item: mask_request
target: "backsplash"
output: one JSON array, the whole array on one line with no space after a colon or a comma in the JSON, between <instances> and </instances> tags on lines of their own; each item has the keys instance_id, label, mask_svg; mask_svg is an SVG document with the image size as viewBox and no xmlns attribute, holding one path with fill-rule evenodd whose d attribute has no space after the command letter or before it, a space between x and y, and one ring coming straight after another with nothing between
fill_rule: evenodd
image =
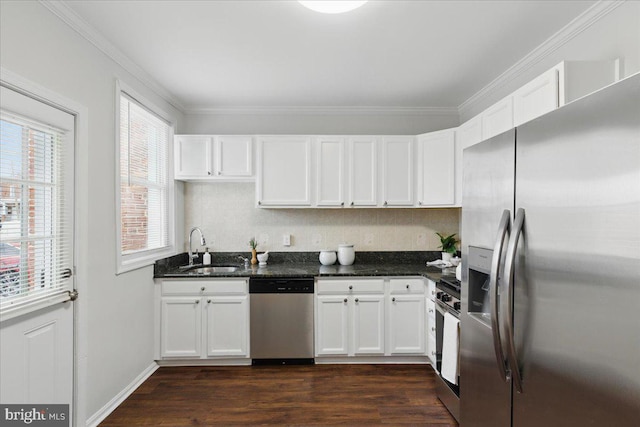
<instances>
[{"instance_id":1,"label":"backsplash","mask_svg":"<svg viewBox=\"0 0 640 427\"><path fill-rule=\"evenodd\" d=\"M249 239L255 236L259 243L258 251L317 251L323 249L337 249L338 244L347 242L355 245L356 251L436 251L441 242L434 232L445 234L459 233L460 209L419 209L415 208L401 209L258 209L255 205L255 183L185 183L184 196L185 209L184 213L186 234L194 226L199 226L205 235L210 251L236 252L247 251ZM282 246L283 234L291 234L291 247Z\"/></svg>"}]
</instances>

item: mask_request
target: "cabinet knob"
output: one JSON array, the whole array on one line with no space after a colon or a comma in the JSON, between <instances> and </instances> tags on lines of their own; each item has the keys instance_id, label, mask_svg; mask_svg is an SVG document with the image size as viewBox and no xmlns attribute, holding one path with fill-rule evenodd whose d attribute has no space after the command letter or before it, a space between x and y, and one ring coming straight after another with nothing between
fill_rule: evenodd
<instances>
[{"instance_id":1,"label":"cabinet knob","mask_svg":"<svg viewBox=\"0 0 640 427\"><path fill-rule=\"evenodd\" d=\"M431 351L431 355L434 356L437 354L433 351Z\"/></svg>"},{"instance_id":2,"label":"cabinet knob","mask_svg":"<svg viewBox=\"0 0 640 427\"><path fill-rule=\"evenodd\" d=\"M343 202L341 202L341 206L344 206L346 204Z\"/></svg>"},{"instance_id":3,"label":"cabinet knob","mask_svg":"<svg viewBox=\"0 0 640 427\"><path fill-rule=\"evenodd\" d=\"M358 297L357 299L356 297L355 302L358 303L359 301Z\"/></svg>"},{"instance_id":4,"label":"cabinet knob","mask_svg":"<svg viewBox=\"0 0 640 427\"><path fill-rule=\"evenodd\" d=\"M435 327L431 327L431 331L434 332L436 331L436 328Z\"/></svg>"},{"instance_id":5,"label":"cabinet knob","mask_svg":"<svg viewBox=\"0 0 640 427\"><path fill-rule=\"evenodd\" d=\"M208 175L212 175L212 174L209 170L208 173L207 171Z\"/></svg>"},{"instance_id":6,"label":"cabinet knob","mask_svg":"<svg viewBox=\"0 0 640 427\"><path fill-rule=\"evenodd\" d=\"M195 303L195 304L199 304L200 302L200 300L196 300Z\"/></svg>"},{"instance_id":7,"label":"cabinet knob","mask_svg":"<svg viewBox=\"0 0 640 427\"><path fill-rule=\"evenodd\" d=\"M346 302L348 301L346 297L344 300L344 303L348 303Z\"/></svg>"},{"instance_id":8,"label":"cabinet knob","mask_svg":"<svg viewBox=\"0 0 640 427\"><path fill-rule=\"evenodd\" d=\"M396 299L394 296L392 299L392 302L395 302L396 300Z\"/></svg>"},{"instance_id":9,"label":"cabinet knob","mask_svg":"<svg viewBox=\"0 0 640 427\"><path fill-rule=\"evenodd\" d=\"M388 207L388 203L386 200L383 205L386 207L387 205Z\"/></svg>"},{"instance_id":10,"label":"cabinet knob","mask_svg":"<svg viewBox=\"0 0 640 427\"><path fill-rule=\"evenodd\" d=\"M354 204L354 203L353 200L350 204L350 206L352 206L353 208Z\"/></svg>"},{"instance_id":11,"label":"cabinet knob","mask_svg":"<svg viewBox=\"0 0 640 427\"><path fill-rule=\"evenodd\" d=\"M209 298L207 301L207 304L211 304L211 300Z\"/></svg>"},{"instance_id":12,"label":"cabinet knob","mask_svg":"<svg viewBox=\"0 0 640 427\"><path fill-rule=\"evenodd\" d=\"M406 286L406 289L410 289L410 285L408 283Z\"/></svg>"},{"instance_id":13,"label":"cabinet knob","mask_svg":"<svg viewBox=\"0 0 640 427\"><path fill-rule=\"evenodd\" d=\"M429 313L433 313L433 309L429 309L428 311Z\"/></svg>"},{"instance_id":14,"label":"cabinet knob","mask_svg":"<svg viewBox=\"0 0 640 427\"><path fill-rule=\"evenodd\" d=\"M418 205L421 206L422 206L422 202L420 201L418 201Z\"/></svg>"},{"instance_id":15,"label":"cabinet knob","mask_svg":"<svg viewBox=\"0 0 640 427\"><path fill-rule=\"evenodd\" d=\"M258 201L258 205L261 205L261 201Z\"/></svg>"},{"instance_id":16,"label":"cabinet knob","mask_svg":"<svg viewBox=\"0 0 640 427\"><path fill-rule=\"evenodd\" d=\"M348 288L350 289L348 290L351 290L353 289L353 286L351 285L350 284Z\"/></svg>"},{"instance_id":17,"label":"cabinet knob","mask_svg":"<svg viewBox=\"0 0 640 427\"><path fill-rule=\"evenodd\" d=\"M201 291L205 291L205 287L201 287Z\"/></svg>"},{"instance_id":18,"label":"cabinet knob","mask_svg":"<svg viewBox=\"0 0 640 427\"><path fill-rule=\"evenodd\" d=\"M221 175L221 172L219 171L218 170L217 175Z\"/></svg>"}]
</instances>

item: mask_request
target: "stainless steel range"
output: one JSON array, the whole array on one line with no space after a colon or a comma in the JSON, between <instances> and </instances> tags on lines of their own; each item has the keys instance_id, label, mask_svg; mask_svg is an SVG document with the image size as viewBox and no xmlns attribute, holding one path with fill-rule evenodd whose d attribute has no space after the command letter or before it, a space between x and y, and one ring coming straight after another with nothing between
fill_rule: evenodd
<instances>
[{"instance_id":1,"label":"stainless steel range","mask_svg":"<svg viewBox=\"0 0 640 427\"><path fill-rule=\"evenodd\" d=\"M437 395L454 417L459 421L460 406L459 397L459 378L457 366L459 358L459 335L458 322L461 307L460 296L461 282L453 276L444 276L436 284L437 293L436 298L436 350L438 378L436 389ZM445 330L455 335L446 336ZM446 372L443 373L443 367Z\"/></svg>"}]
</instances>

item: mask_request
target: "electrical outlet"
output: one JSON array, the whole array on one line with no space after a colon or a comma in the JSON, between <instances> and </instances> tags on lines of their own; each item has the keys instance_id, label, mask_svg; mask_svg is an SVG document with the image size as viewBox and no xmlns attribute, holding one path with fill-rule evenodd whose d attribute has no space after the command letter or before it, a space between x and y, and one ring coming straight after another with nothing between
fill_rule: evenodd
<instances>
[{"instance_id":1,"label":"electrical outlet","mask_svg":"<svg viewBox=\"0 0 640 427\"><path fill-rule=\"evenodd\" d=\"M425 233L418 233L416 237L416 246L421 247L425 247L427 244L427 238Z\"/></svg>"},{"instance_id":2,"label":"electrical outlet","mask_svg":"<svg viewBox=\"0 0 640 427\"><path fill-rule=\"evenodd\" d=\"M267 234L260 234L258 238L258 242L261 246L265 246L268 245L269 239L269 235Z\"/></svg>"},{"instance_id":3,"label":"electrical outlet","mask_svg":"<svg viewBox=\"0 0 640 427\"><path fill-rule=\"evenodd\" d=\"M312 236L312 243L314 246L318 246L322 244L322 235L318 233L314 233Z\"/></svg>"},{"instance_id":4,"label":"electrical outlet","mask_svg":"<svg viewBox=\"0 0 640 427\"><path fill-rule=\"evenodd\" d=\"M287 246L285 247L291 246L291 235L289 234L283 234L282 238L282 242L283 246Z\"/></svg>"}]
</instances>

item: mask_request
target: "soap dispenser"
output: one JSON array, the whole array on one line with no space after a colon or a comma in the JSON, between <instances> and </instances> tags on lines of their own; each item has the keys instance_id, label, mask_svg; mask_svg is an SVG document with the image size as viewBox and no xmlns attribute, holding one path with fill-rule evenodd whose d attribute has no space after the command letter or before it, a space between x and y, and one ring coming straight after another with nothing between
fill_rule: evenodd
<instances>
[{"instance_id":1,"label":"soap dispenser","mask_svg":"<svg viewBox=\"0 0 640 427\"><path fill-rule=\"evenodd\" d=\"M210 265L211 263L211 255L208 250L208 247L205 248L205 252L203 255L203 265Z\"/></svg>"}]
</instances>

